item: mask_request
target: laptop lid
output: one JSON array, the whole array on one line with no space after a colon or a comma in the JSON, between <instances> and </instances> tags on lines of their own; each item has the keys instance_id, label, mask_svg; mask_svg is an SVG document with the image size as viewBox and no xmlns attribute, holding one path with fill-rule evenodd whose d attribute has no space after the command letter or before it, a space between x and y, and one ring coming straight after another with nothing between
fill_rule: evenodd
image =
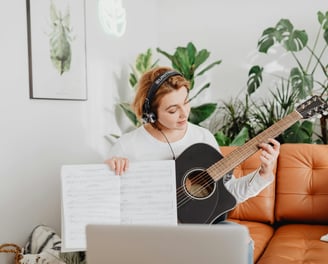
<instances>
[{"instance_id":1,"label":"laptop lid","mask_svg":"<svg viewBox=\"0 0 328 264\"><path fill-rule=\"evenodd\" d=\"M246 264L249 238L247 228L239 225L222 225L188 224L183 224L176 226L154 226L132 225L88 225L86 228L87 250L87 264L94 264L181 264L185 263L192 264L198 264L202 263L211 264L216 264L220 263L229 264Z\"/></svg>"}]
</instances>

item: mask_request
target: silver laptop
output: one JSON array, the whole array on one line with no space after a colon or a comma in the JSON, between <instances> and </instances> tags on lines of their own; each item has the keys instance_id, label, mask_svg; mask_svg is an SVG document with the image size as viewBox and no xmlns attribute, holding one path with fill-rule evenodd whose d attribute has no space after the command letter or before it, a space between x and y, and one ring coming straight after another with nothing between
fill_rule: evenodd
<instances>
[{"instance_id":1,"label":"silver laptop","mask_svg":"<svg viewBox=\"0 0 328 264\"><path fill-rule=\"evenodd\" d=\"M186 263L191 264L247 264L248 238L248 231L245 227L238 225L209 225L184 224L176 226L154 226L132 225L89 225L86 227L87 249L87 264L182 264Z\"/></svg>"}]
</instances>

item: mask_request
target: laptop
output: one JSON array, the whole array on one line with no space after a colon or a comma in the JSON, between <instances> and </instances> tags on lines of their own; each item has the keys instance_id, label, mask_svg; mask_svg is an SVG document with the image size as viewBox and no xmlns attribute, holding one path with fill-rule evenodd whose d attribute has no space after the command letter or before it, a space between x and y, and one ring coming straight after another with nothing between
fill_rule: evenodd
<instances>
[{"instance_id":1,"label":"laptop","mask_svg":"<svg viewBox=\"0 0 328 264\"><path fill-rule=\"evenodd\" d=\"M220 263L227 264L246 264L248 252L248 231L246 227L239 225L216 225L194 224L183 224L175 226L115 225L104 225L95 224L86 226L87 256L87 264L182 264L186 263L191 264L216 264Z\"/></svg>"}]
</instances>

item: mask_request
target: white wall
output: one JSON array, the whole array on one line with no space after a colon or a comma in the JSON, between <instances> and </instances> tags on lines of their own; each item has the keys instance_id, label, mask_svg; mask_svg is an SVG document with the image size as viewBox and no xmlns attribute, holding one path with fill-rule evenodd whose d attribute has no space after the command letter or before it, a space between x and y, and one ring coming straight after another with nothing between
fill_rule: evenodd
<instances>
[{"instance_id":1,"label":"white wall","mask_svg":"<svg viewBox=\"0 0 328 264\"><path fill-rule=\"evenodd\" d=\"M159 47L172 53L177 46L184 46L188 41L192 41L200 48L206 48L213 53L211 58L224 60L222 65L218 66L207 78L211 80L213 87L207 98L227 98L240 92L246 81L248 68L244 66L252 62L252 53L263 29L274 24L282 17L290 18L297 27L316 32L316 12L328 10L326 0L306 1L288 0L265 1L255 0L249 1L223 0L219 1L173 0L160 1L148 0L123 0L128 20L126 35L120 38L105 35L100 28L97 18L97 1L87 0L87 29L88 91L90 96L86 102L40 100L29 100L27 52L26 14L25 1L18 0L0 2L0 27L1 31L0 54L0 86L0 120L1 124L0 153L1 164L0 169L0 243L11 242L24 245L29 234L35 225L43 223L49 225L60 233L60 168L62 164L103 162L110 145L104 138L105 133L121 133L121 128L126 129L129 122L116 120L114 104L123 99L128 99L130 94L128 81L129 64L133 64L137 54L149 48ZM0 263L4 263L9 259L1 255ZM161 57L161 63L166 64L165 58Z\"/></svg>"},{"instance_id":2,"label":"white wall","mask_svg":"<svg viewBox=\"0 0 328 264\"><path fill-rule=\"evenodd\" d=\"M155 31L155 24L148 24L149 20L155 20L157 13L156 1L147 0L143 1L125 1L125 6L128 17L128 27L125 36L120 39L104 34L97 21L97 1L87 0L87 10L86 14L87 24L88 89L89 95L88 101L29 100L26 10L25 1L17 0L0 3L0 28L2 33L0 45L0 82L1 86L0 105L1 134L0 141L0 244L8 242L25 245L28 236L34 227L39 224L47 224L60 233L60 168L62 164L87 163L103 162L110 144L103 138L106 133L119 133L119 127L115 124L114 105L119 100L120 88L128 90L128 79L129 63L133 62L138 53L147 47L157 45L157 39ZM0 254L0 263L5 263L10 258ZM149 13L147 9L134 12L139 9L139 4L147 7L153 12ZM146 35L144 29L148 31Z\"/></svg>"},{"instance_id":3,"label":"white wall","mask_svg":"<svg viewBox=\"0 0 328 264\"><path fill-rule=\"evenodd\" d=\"M309 44L314 44L314 35L318 32L317 11L327 12L328 8L327 2L323 0L314 1L302 0L290 0L286 1L280 0L271 1L255 0L244 1L236 0L208 0L204 1L194 0L169 0L160 2L160 16L161 30L159 36L159 42L162 49L173 52L177 46L184 46L190 41L194 42L199 49L205 48L212 52L209 61L222 59L222 63L209 72L208 78L211 82L211 92L206 94L206 99L210 100L216 99L226 99L238 95L241 91L245 91L249 67L258 63L271 63L273 57L256 52L257 42L265 28L274 26L282 18L288 18L297 29L305 29L309 34ZM282 59L277 54L276 59Z\"/></svg>"}]
</instances>

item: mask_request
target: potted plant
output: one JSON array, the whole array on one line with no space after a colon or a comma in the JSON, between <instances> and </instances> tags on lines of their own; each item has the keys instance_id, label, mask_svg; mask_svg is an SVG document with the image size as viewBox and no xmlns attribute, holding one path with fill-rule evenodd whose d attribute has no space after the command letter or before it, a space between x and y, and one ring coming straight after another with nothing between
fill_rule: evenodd
<instances>
[{"instance_id":1,"label":"potted plant","mask_svg":"<svg viewBox=\"0 0 328 264\"><path fill-rule=\"evenodd\" d=\"M328 13L318 12L317 16L319 24L319 30L312 46L308 45L308 35L305 30L297 30L288 19L281 19L274 27L270 27L264 30L258 42L258 51L267 54L269 50L275 46L280 46L286 54L291 55L292 59L296 62L296 66L291 68L288 76L279 76L274 90L270 91L271 95L271 99L266 99L259 101L252 100L252 96L255 92L262 85L264 77L264 67L257 65L252 66L249 71L245 98L241 99L237 98L219 107L224 116L216 122L222 124L217 127L215 135L218 141L222 145L241 145L293 111L298 101L306 97L315 93L319 94L322 98L327 98L328 90L328 63L324 56L326 50L328 45ZM313 122L305 120L297 122L283 133L278 138L281 143L321 143L328 144L327 139L327 112L320 117L320 133L316 133L314 129ZM303 62L297 57L301 51L303 56L305 52L309 55L307 61ZM320 39L324 43L319 51L318 45Z\"/></svg>"},{"instance_id":2,"label":"potted plant","mask_svg":"<svg viewBox=\"0 0 328 264\"><path fill-rule=\"evenodd\" d=\"M190 42L184 47L177 47L173 55L157 47L157 51L167 57L171 62L173 68L183 74L184 77L189 81L191 85L190 89L192 94L189 101L193 100L203 92L210 87L210 81L196 89L196 78L202 75L211 69L216 65L220 64L221 60L215 61L205 66L202 65L209 59L210 53L208 50L204 49L198 50L192 42ZM129 79L129 82L134 92L140 77L143 73L158 65L159 58L153 63L152 56L152 50L147 48L147 51L138 55L134 66L131 66L131 71ZM204 103L198 106L192 106L189 118L190 122L198 125L216 111L217 103L213 102L211 103ZM136 117L130 106L130 102L122 102L118 105L124 112L134 126L141 126L140 122ZM117 137L117 135L113 135L111 136Z\"/></svg>"},{"instance_id":3,"label":"potted plant","mask_svg":"<svg viewBox=\"0 0 328 264\"><path fill-rule=\"evenodd\" d=\"M206 62L210 55L209 51L205 49L198 51L193 43L189 42L185 47L177 47L173 55L157 47L157 51L162 54L171 61L172 67L181 73L182 73L185 78L190 81L191 85L190 89L191 93L194 92L195 85L197 77L202 75L215 66L221 63L221 60L217 60L205 66L202 65ZM191 107L191 112L189 118L189 122L199 125L203 121L210 117L216 109L217 103L211 103L204 103L198 106ZM198 88L198 90L190 97L189 101L192 101L204 91L210 87L210 82L209 82ZM202 69L198 69L202 66Z\"/></svg>"},{"instance_id":4,"label":"potted plant","mask_svg":"<svg viewBox=\"0 0 328 264\"><path fill-rule=\"evenodd\" d=\"M320 26L313 44L310 47L307 31L295 29L293 24L287 19L280 19L277 24L264 30L258 42L257 48L259 52L267 54L269 50L278 45L288 54L292 57L296 64L295 66L291 68L287 77L279 76L281 87L288 86L289 93L286 99L289 100L290 106L294 106L297 101L315 93L319 95L327 100L328 90L328 63L326 53L328 45L328 12L324 13L320 11L317 14L317 19ZM252 93L261 86L263 79L264 67L256 65L249 70L248 89L248 94ZM327 120L328 116L325 112L320 119L320 134L317 133L319 140L312 142L328 144L327 137L328 133L327 126ZM298 121L291 129L298 130L301 126L305 127L308 132L314 131L309 122L302 124ZM299 55L301 51L304 56L307 52L308 57L306 61L302 61ZM283 107L286 100L281 102L280 107ZM286 115L293 109L289 108ZM272 97L278 101L278 96ZM284 139L289 142L287 135ZM322 46L319 45L320 39ZM275 92L279 92L278 88ZM257 120L261 120L259 117Z\"/></svg>"}]
</instances>

